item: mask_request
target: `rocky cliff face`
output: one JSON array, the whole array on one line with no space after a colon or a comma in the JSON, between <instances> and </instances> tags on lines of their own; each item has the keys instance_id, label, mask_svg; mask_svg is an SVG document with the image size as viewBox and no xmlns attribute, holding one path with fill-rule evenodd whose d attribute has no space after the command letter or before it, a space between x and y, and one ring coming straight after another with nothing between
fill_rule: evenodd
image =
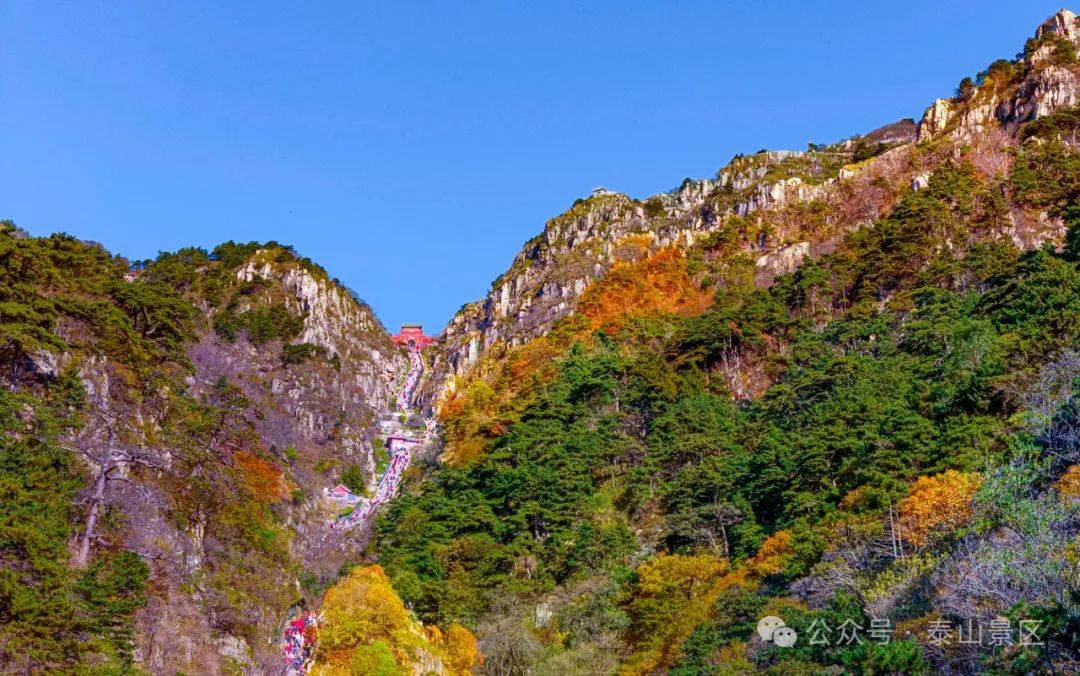
<instances>
[{"instance_id":1,"label":"rocky cliff face","mask_svg":"<svg viewBox=\"0 0 1080 676\"><path fill-rule=\"evenodd\" d=\"M820 197L836 177L826 175L834 167L818 153L775 151L735 160L713 179L687 180L679 189L640 201L601 188L571 207L567 212L550 220L540 235L526 243L510 267L492 285L487 297L463 308L447 326L436 365L457 376L468 370L482 352L498 342L513 347L546 332L556 321L573 310L573 304L588 284L602 275L620 260L633 260L649 249L693 244L702 234L715 230L728 216L745 216L766 209ZM769 181L764 178L771 172L782 173L795 163L813 167L814 183L796 175ZM766 236L751 245L764 256L771 243Z\"/></svg>"},{"instance_id":2,"label":"rocky cliff face","mask_svg":"<svg viewBox=\"0 0 1080 676\"><path fill-rule=\"evenodd\" d=\"M319 358L286 366L274 349L262 349L245 340L229 344L207 330L192 351L198 371L196 379L203 387L225 374L252 384L245 392L285 417L276 434L268 428L263 438L283 448L332 445L344 458L359 461L369 473L373 471L370 432L376 413L391 410L397 383L408 369L408 360L394 344L369 307L342 286L301 266L269 260L261 251L235 273L238 281L246 284L261 280L270 286L268 297L279 298L289 310L303 317L302 331L291 343L314 346ZM243 300L237 310L244 311L257 301Z\"/></svg>"},{"instance_id":3,"label":"rocky cliff face","mask_svg":"<svg viewBox=\"0 0 1080 676\"><path fill-rule=\"evenodd\" d=\"M665 247L689 248L711 234L737 228L741 251L754 259L761 284L795 268L805 258L830 250L838 237L887 213L903 189L925 186L936 165L950 157L961 144L976 144L990 169L1008 170L1008 151L1021 124L1077 103L1080 92L1076 48L1080 43L1080 26L1074 13L1063 10L1042 25L1018 62L997 62L955 98L937 100L928 108L917 126L905 120L839 143L806 151L774 151L736 157L712 179L686 181L677 189L641 200L600 189L547 223L542 233L526 243L508 270L495 281L486 297L464 307L447 325L435 363L436 376L426 395L432 403L456 390L456 378L466 374L482 354L494 348L514 347L546 332L559 319L574 311L575 302L589 283L605 274L617 262ZM1014 214L999 234L1027 247L1060 234L1060 226L1041 215Z\"/></svg>"},{"instance_id":4,"label":"rocky cliff face","mask_svg":"<svg viewBox=\"0 0 1080 676\"><path fill-rule=\"evenodd\" d=\"M955 98L937 99L925 112L919 125L918 141L922 142L945 136L960 142L970 142L977 136L999 127L1013 135L1022 124L1080 102L1080 66L1077 62L1076 48L1080 43L1080 31L1077 14L1063 9L1041 25L1026 46L1022 58L1016 63L1000 61L994 63L974 81L962 83Z\"/></svg>"},{"instance_id":5,"label":"rocky cliff face","mask_svg":"<svg viewBox=\"0 0 1080 676\"><path fill-rule=\"evenodd\" d=\"M486 297L463 308L446 327L433 367L438 375L430 381L441 388L426 393L433 399L455 391L455 376L466 374L482 353L496 346L514 347L548 331L557 320L574 311L576 300L590 283L605 274L615 263L635 260L650 252L667 247L688 248L706 236L731 226L746 253L753 257L762 280L793 269L804 257L828 247L830 239L855 222L869 222L881 214L899 188L897 176L908 169L906 153L886 153L862 166L851 166L854 142L807 152L773 151L735 158L712 179L685 181L678 189L641 200L600 189L548 223L543 232L525 245L507 272L497 279ZM805 205L842 203L844 213L813 240L805 225ZM881 182L896 185L881 189Z\"/></svg>"},{"instance_id":6,"label":"rocky cliff face","mask_svg":"<svg viewBox=\"0 0 1080 676\"><path fill-rule=\"evenodd\" d=\"M85 451L91 476L109 472L98 496L91 481L86 495L100 503L101 512L124 516L117 535L125 546L153 564L148 605L137 618L137 660L153 673L247 671L269 673L281 664L277 641L288 608L306 595L299 581L305 579L313 602L321 580L333 580L346 558L359 558L364 543L326 532L331 517L320 495L354 464L371 480L375 473L376 420L392 408L396 390L408 367L407 357L393 343L368 306L318 270L271 249L258 251L234 272L227 288L237 290L228 311L239 315L262 307L281 306L303 321L294 339L256 342L244 331L230 340L203 321L186 350L194 370L186 378L182 402L163 391L137 392L124 365L102 356L89 356L78 367L90 403L87 424L67 442ZM195 299L209 318L226 311ZM76 326L61 323L61 332L72 343ZM61 354L56 372L78 358ZM190 428L185 425L189 417L199 418Z\"/></svg>"},{"instance_id":7,"label":"rocky cliff face","mask_svg":"<svg viewBox=\"0 0 1080 676\"><path fill-rule=\"evenodd\" d=\"M575 302L590 282L602 276L617 262L635 260L648 252L667 247L688 248L713 233L732 227L743 251L753 258L762 281L794 269L803 258L828 249L831 239L847 229L877 218L906 184L913 169L911 157L904 144L912 134L901 124L892 130L812 151L773 151L735 158L712 179L687 180L677 189L641 201L600 189L548 223L542 233L527 243L507 272L494 282L488 296L463 308L447 326L434 367L444 375L443 395L455 387L452 376L465 374L483 352L497 345L514 347L546 332L559 319L574 311ZM867 162L853 164L858 140L877 138L883 152ZM810 224L808 209L834 207L829 223Z\"/></svg>"}]
</instances>

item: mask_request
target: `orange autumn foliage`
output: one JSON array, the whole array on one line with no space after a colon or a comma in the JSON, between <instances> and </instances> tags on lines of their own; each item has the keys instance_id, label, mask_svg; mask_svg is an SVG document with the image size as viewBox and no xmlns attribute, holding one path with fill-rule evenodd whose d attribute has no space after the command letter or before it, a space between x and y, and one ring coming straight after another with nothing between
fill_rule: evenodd
<instances>
[{"instance_id":1,"label":"orange autumn foliage","mask_svg":"<svg viewBox=\"0 0 1080 676\"><path fill-rule=\"evenodd\" d=\"M288 493L288 487L280 469L261 456L239 450L234 456L235 465L240 471L240 478L244 485L257 500L266 503L276 502L284 498Z\"/></svg>"},{"instance_id":2,"label":"orange autumn foliage","mask_svg":"<svg viewBox=\"0 0 1080 676\"><path fill-rule=\"evenodd\" d=\"M576 342L588 344L597 329L615 333L627 317L676 312L688 315L701 313L713 302L711 293L701 290L689 273L682 253L669 247L641 260L617 263L606 275L588 286L578 302L578 312L560 321L551 331L516 348L505 350L498 345L492 347L468 375L459 380L457 391L440 404L439 409L446 440L445 462L459 465L471 462L483 454L492 439L504 433L531 401L529 394L554 378L558 368L558 357ZM631 237L627 243L645 245L644 241L638 242Z\"/></svg>"},{"instance_id":3,"label":"orange autumn foliage","mask_svg":"<svg viewBox=\"0 0 1080 676\"><path fill-rule=\"evenodd\" d=\"M1080 464L1074 464L1066 471L1056 484L1057 491L1062 500L1076 500L1080 499Z\"/></svg>"},{"instance_id":4,"label":"orange autumn foliage","mask_svg":"<svg viewBox=\"0 0 1080 676\"><path fill-rule=\"evenodd\" d=\"M971 501L980 484L980 479L978 475L949 470L941 474L929 477L921 477L915 481L908 496L900 502L898 524L902 537L918 547L924 546L935 537L960 527L969 522L972 516Z\"/></svg>"},{"instance_id":5,"label":"orange autumn foliage","mask_svg":"<svg viewBox=\"0 0 1080 676\"><path fill-rule=\"evenodd\" d=\"M690 276L682 253L672 248L666 248L641 261L629 263L618 263L600 280L587 287L578 303L578 311L590 320L591 328L613 332L617 330L623 317L630 315L646 315L658 312L682 312L696 314L706 310L711 301L711 295L702 291Z\"/></svg>"},{"instance_id":6,"label":"orange autumn foliage","mask_svg":"<svg viewBox=\"0 0 1080 676\"><path fill-rule=\"evenodd\" d=\"M860 486L848 492L840 501L838 505L841 509L851 511L861 509L867 506L868 491L866 486Z\"/></svg>"},{"instance_id":7,"label":"orange autumn foliage","mask_svg":"<svg viewBox=\"0 0 1080 676\"><path fill-rule=\"evenodd\" d=\"M444 642L446 657L443 663L449 674L465 676L472 673L473 667L483 665L484 658L479 650L476 638L469 630L458 624L452 624L447 631Z\"/></svg>"},{"instance_id":8,"label":"orange autumn foliage","mask_svg":"<svg viewBox=\"0 0 1080 676\"><path fill-rule=\"evenodd\" d=\"M794 552L791 545L792 537L790 530L781 530L768 537L760 546L758 552L746 562L747 571L757 578L761 578L776 574L784 570Z\"/></svg>"}]
</instances>

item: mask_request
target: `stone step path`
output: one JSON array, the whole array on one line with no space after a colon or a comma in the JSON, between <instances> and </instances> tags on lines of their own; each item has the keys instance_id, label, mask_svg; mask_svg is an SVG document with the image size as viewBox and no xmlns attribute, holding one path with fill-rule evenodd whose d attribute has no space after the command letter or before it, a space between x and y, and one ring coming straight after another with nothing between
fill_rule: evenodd
<instances>
[{"instance_id":1,"label":"stone step path","mask_svg":"<svg viewBox=\"0 0 1080 676\"><path fill-rule=\"evenodd\" d=\"M370 526L378 508L392 499L410 462L412 449L426 442L434 432L434 421L428 421L423 439L417 439L407 436L407 431L399 420L391 418L380 421L380 428L387 433L387 445L390 456L390 463L379 479L375 493L371 498L362 498L351 513L333 520L329 525L330 530L349 531L358 527L365 528ZM287 622L282 642L283 672L287 676L301 676L308 673L313 663L319 617L316 613L306 612ZM412 415L411 403L417 386L423 374L423 361L417 348L411 345L409 349L410 369L396 400L396 414Z\"/></svg>"},{"instance_id":2,"label":"stone step path","mask_svg":"<svg viewBox=\"0 0 1080 676\"><path fill-rule=\"evenodd\" d=\"M410 462L412 448L426 441L409 437L400 422L396 420L384 420L380 426L385 430L398 432L387 436L387 445L390 456L390 463L378 480L375 494L370 498L363 498L349 514L337 518L329 525L332 530L351 530L358 527L365 528L371 524L378 508L393 498L400 484L402 477ZM409 347L410 369L396 400L396 412L407 416L412 413L411 404L416 388L423 373L423 361L417 348ZM428 434L431 428L429 424Z\"/></svg>"}]
</instances>

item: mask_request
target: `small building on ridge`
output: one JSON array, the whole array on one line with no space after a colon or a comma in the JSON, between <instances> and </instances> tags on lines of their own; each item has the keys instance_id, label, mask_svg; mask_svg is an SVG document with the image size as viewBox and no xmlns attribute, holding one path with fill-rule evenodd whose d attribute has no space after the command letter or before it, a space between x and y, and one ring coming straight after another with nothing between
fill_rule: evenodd
<instances>
[{"instance_id":1,"label":"small building on ridge","mask_svg":"<svg viewBox=\"0 0 1080 676\"><path fill-rule=\"evenodd\" d=\"M324 494L332 500L342 504L351 504L360 500L360 496L353 494L345 485L339 484L332 489L324 489Z\"/></svg>"}]
</instances>

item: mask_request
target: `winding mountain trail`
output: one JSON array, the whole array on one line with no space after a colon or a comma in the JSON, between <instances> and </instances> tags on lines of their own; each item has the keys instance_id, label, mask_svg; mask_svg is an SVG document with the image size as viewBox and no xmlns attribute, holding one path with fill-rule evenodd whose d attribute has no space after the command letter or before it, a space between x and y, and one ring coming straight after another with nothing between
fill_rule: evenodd
<instances>
[{"instance_id":1,"label":"winding mountain trail","mask_svg":"<svg viewBox=\"0 0 1080 676\"><path fill-rule=\"evenodd\" d=\"M380 428L387 433L386 439L390 462L378 481L374 495L369 498L361 498L352 512L335 519L329 524L329 530L348 531L360 528L362 533L372 525L378 508L392 499L400 485L404 473L410 462L412 448L427 442L433 430L433 424L429 422L426 427L423 439L416 439L408 436L403 420L414 412L411 407L412 398L424 371L423 362L418 347L409 345L410 368L402 387L397 396L393 413L380 422ZM314 649L317 642L317 628L321 619L319 613L303 612L287 622L281 646L285 675L297 676L309 673L314 661Z\"/></svg>"},{"instance_id":2,"label":"winding mountain trail","mask_svg":"<svg viewBox=\"0 0 1080 676\"><path fill-rule=\"evenodd\" d=\"M379 479L375 493L371 498L362 498L353 511L346 515L339 517L330 525L331 529L350 530L358 527L365 529L370 526L378 508L390 500L395 494L400 484L403 474L411 459L411 448L425 442L430 431L429 425L423 440L410 437L401 420L387 419L382 421L380 427L389 433L386 438L387 447L390 457L389 465ZM423 362L418 348L409 346L410 369L396 400L396 414L406 418L412 411L410 405L417 385L423 373Z\"/></svg>"}]
</instances>

